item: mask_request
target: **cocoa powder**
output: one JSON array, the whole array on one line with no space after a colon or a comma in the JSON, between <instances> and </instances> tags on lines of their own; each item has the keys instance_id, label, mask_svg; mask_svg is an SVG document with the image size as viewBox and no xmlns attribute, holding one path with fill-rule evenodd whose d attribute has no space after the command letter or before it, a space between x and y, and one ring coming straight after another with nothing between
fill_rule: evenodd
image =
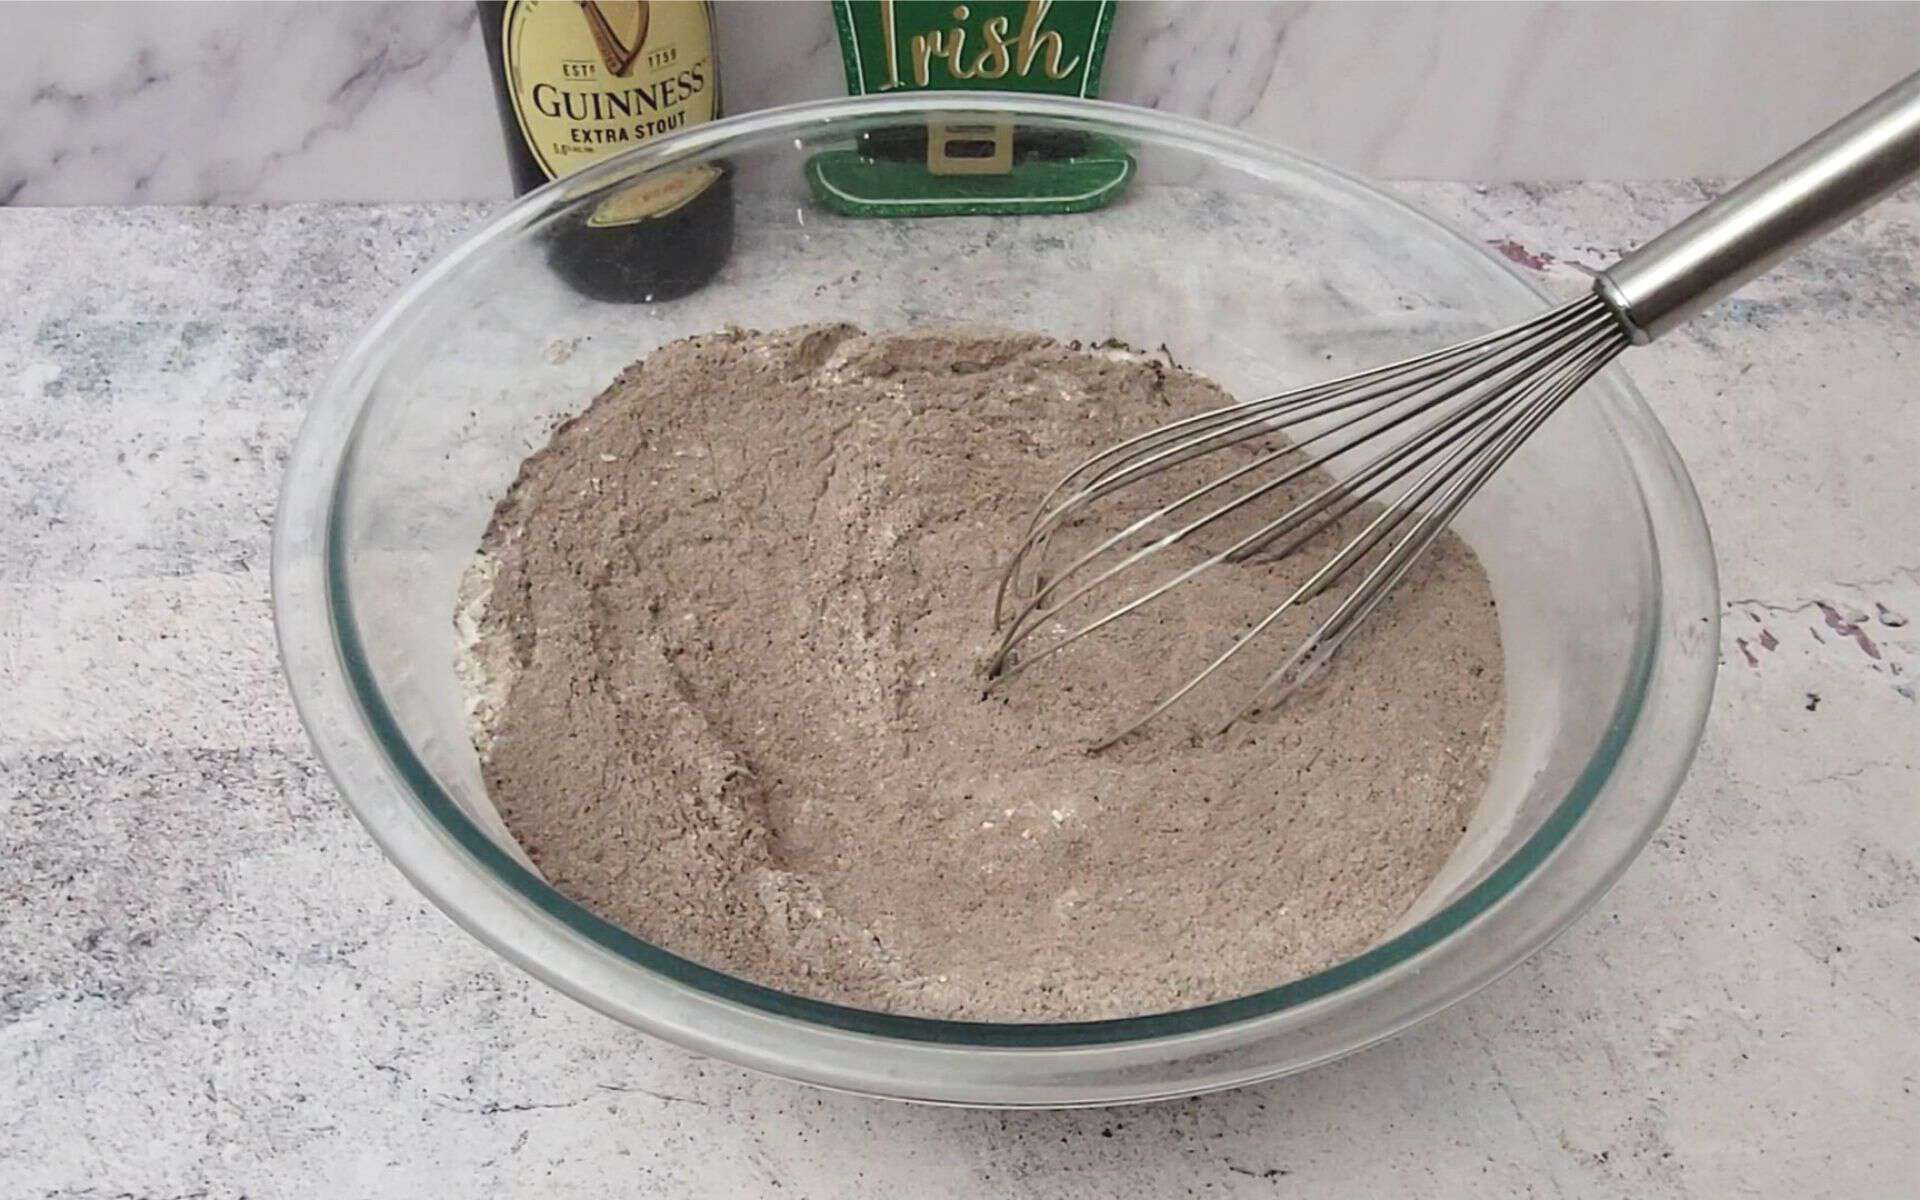
<instances>
[{"instance_id":1,"label":"cocoa powder","mask_svg":"<svg viewBox=\"0 0 1920 1200\"><path fill-rule=\"evenodd\" d=\"M1273 609L1366 513L1354 514L1302 556L1215 569L989 693L992 590L1037 501L1063 472L1106 444L1229 400L1201 376L1124 348L1081 349L1033 335L950 328L871 336L842 325L761 334L730 331L669 344L630 368L527 462L497 510L463 595L466 661L485 782L509 829L556 888L647 940L701 963L794 993L897 1013L985 1020L1080 1020L1150 1013L1244 995L1325 968L1368 947L1399 920L1449 855L1485 785L1498 731L1502 660L1488 583L1467 546L1449 534L1314 686L1259 722L1214 732L1334 598L1311 603L1166 717L1113 748L1090 755L1089 741L1137 715ZM1145 566L1161 579L1326 483L1316 472ZM1068 551L1178 495L1198 477L1173 473L1134 487L1061 538ZM1213 459L1216 472L1260 450L1248 445Z\"/></svg>"}]
</instances>

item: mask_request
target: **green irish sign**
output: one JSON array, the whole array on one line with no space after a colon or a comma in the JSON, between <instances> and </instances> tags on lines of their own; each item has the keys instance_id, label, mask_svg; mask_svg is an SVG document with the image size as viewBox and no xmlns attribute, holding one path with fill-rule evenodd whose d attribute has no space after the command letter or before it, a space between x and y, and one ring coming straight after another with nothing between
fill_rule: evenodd
<instances>
[{"instance_id":1,"label":"green irish sign","mask_svg":"<svg viewBox=\"0 0 1920 1200\"><path fill-rule=\"evenodd\" d=\"M1111 138L1050 128L1017 129L1010 123L955 114L949 119L869 132L853 149L824 151L808 160L807 179L817 200L840 214L868 217L909 217L1082 212L1106 206L1124 190L1136 167L1129 153ZM927 90L988 90L1096 97L1107 38L1114 20L1116 0L831 0L851 94L880 95Z\"/></svg>"},{"instance_id":2,"label":"green irish sign","mask_svg":"<svg viewBox=\"0 0 1920 1200\"><path fill-rule=\"evenodd\" d=\"M857 95L926 89L990 89L1091 97L1095 95L1115 2L1108 0L832 0L850 92Z\"/></svg>"}]
</instances>

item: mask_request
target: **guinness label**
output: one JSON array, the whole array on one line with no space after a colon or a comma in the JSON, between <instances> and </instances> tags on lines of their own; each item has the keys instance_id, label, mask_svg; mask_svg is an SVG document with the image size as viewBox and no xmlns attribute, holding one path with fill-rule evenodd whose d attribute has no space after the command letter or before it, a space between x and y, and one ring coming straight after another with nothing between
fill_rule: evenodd
<instances>
[{"instance_id":1,"label":"guinness label","mask_svg":"<svg viewBox=\"0 0 1920 1200\"><path fill-rule=\"evenodd\" d=\"M714 119L719 87L708 6L696 0L512 0L505 6L502 45L508 94L522 135L537 165L550 178L559 178L646 141ZM668 178L647 180L605 202L590 222L601 225L628 223L661 215L688 202L711 184L718 172L712 168L697 168Z\"/></svg>"}]
</instances>

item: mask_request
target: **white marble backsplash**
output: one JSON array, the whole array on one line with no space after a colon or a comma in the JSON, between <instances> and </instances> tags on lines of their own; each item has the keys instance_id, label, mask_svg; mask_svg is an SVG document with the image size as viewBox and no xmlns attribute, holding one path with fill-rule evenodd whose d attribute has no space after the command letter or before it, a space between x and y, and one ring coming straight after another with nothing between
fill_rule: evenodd
<instances>
[{"instance_id":1,"label":"white marble backsplash","mask_svg":"<svg viewBox=\"0 0 1920 1200\"><path fill-rule=\"evenodd\" d=\"M1232 124L1366 174L1398 178L1535 179L1740 175L1920 63L1920 3L1696 4L1190 3L1126 0L1109 48L1105 96ZM0 3L0 37L16 52L0 81L0 204L249 203L313 200L492 199L510 190L474 9L466 3L238 3ZM844 92L838 53L826 0L725 0L719 15L728 104L735 111Z\"/></svg>"}]
</instances>

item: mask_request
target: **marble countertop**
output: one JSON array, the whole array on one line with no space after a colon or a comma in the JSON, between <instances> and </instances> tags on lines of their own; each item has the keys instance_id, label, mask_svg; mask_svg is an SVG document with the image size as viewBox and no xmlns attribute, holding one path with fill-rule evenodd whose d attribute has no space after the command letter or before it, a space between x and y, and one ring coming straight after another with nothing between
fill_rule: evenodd
<instances>
[{"instance_id":1,"label":"marble countertop","mask_svg":"<svg viewBox=\"0 0 1920 1200\"><path fill-rule=\"evenodd\" d=\"M1628 361L1696 477L1717 541L1726 600L1721 685L1703 748L1666 827L1612 893L1554 945L1470 1000L1385 1045L1306 1075L1208 1098L1123 1110L1006 1114L920 1108L825 1094L692 1057L625 1030L535 983L455 929L384 862L312 757L279 677L269 619L268 542L280 468L321 371L388 294L485 211L456 205L247 209L0 209L0 690L0 1194L37 1199L309 1196L814 1196L1893 1195L1920 1188L1920 699L1920 195L1911 190L1707 317ZM1698 183L1408 187L1404 189L1571 295L1611 255L1701 202Z\"/></svg>"},{"instance_id":2,"label":"marble countertop","mask_svg":"<svg viewBox=\"0 0 1920 1200\"><path fill-rule=\"evenodd\" d=\"M1186 0L1127 0L1114 22L1100 82L1103 97L1228 124L1367 175L1432 178L1627 178L1746 173L1914 68L1920 5L1866 2L1669 4L1497 4L1190 3ZM479 200L505 197L509 178L477 12L466 0L382 5L333 1L130 4L104 0L10 1L0 27L34 53L0 76L0 110L9 116L0 148L0 204ZM729 113L845 94L845 75L829 3L729 0L716 8L720 68Z\"/></svg>"}]
</instances>

